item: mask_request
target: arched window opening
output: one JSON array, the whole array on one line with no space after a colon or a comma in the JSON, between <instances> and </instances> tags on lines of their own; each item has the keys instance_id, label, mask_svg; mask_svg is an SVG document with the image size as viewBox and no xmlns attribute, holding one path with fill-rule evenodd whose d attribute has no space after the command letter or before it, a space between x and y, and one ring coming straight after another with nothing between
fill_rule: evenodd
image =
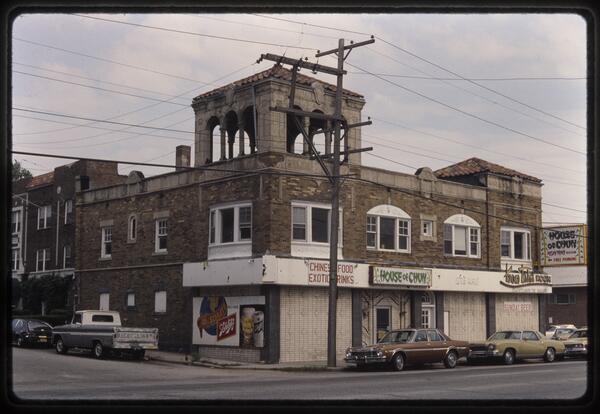
<instances>
[{"instance_id":1,"label":"arched window opening","mask_svg":"<svg viewBox=\"0 0 600 414\"><path fill-rule=\"evenodd\" d=\"M292 153L297 154L302 153L304 138L303 140L302 134L297 122L295 122L295 117L299 122L300 126L304 127L304 119L303 117L287 114L286 117L286 131L287 143L286 148L288 153ZM302 110L300 107L295 105L293 108Z\"/></svg>"},{"instance_id":2,"label":"arched window opening","mask_svg":"<svg viewBox=\"0 0 600 414\"><path fill-rule=\"evenodd\" d=\"M222 159L223 154L221 154L220 141L221 133L220 122L217 117L211 117L207 124L208 136L209 134L210 147L208 152L209 158L205 160L205 164L211 163L216 161Z\"/></svg>"},{"instance_id":3,"label":"arched window opening","mask_svg":"<svg viewBox=\"0 0 600 414\"><path fill-rule=\"evenodd\" d=\"M245 133L247 138L244 142L244 154L254 154L257 150L256 139L255 106L248 106L243 112L242 116L244 128Z\"/></svg>"}]
</instances>

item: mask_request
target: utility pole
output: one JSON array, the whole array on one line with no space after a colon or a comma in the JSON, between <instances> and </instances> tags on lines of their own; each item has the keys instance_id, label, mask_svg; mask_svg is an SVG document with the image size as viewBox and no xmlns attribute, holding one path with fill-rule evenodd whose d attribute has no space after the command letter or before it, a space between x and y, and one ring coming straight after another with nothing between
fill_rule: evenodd
<instances>
[{"instance_id":1,"label":"utility pole","mask_svg":"<svg viewBox=\"0 0 600 414\"><path fill-rule=\"evenodd\" d=\"M317 51L316 58L334 53L338 57L337 68L322 65L271 54L263 54L258 62L265 59L292 65L293 69L289 104L288 108L276 107L271 107L270 110L292 114L297 127L300 131L312 154L310 158L318 161L331 184L330 250L329 261L329 296L328 319L327 362L328 367L336 367L336 340L337 284L339 220L340 172L340 142L352 128L371 124L371 121L354 124L346 124L342 117L343 87L343 75L347 73L343 68L345 59L353 48L373 43L375 42L373 35L370 40L344 46L344 39L339 39L337 48L323 52ZM327 115L293 109L296 83L296 73L301 68L307 68L315 72L321 72L337 76L335 106L333 115ZM323 157L318 153L307 132L298 120L298 116L304 116L333 122L334 137L333 142L333 154ZM373 148L351 149L345 145L343 153L345 162L350 153L369 151ZM331 158L332 164L331 173L322 158ZM342 123L344 123L344 137L341 136ZM348 53L344 56L346 49Z\"/></svg>"}]
</instances>

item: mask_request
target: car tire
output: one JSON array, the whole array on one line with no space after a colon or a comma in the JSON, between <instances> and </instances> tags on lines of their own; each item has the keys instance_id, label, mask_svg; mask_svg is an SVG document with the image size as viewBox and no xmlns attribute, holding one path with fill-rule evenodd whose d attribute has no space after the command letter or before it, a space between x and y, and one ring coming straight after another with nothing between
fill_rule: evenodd
<instances>
[{"instance_id":1,"label":"car tire","mask_svg":"<svg viewBox=\"0 0 600 414\"><path fill-rule=\"evenodd\" d=\"M62 338L59 337L56 341L55 346L56 352L60 354L66 354L68 350L68 347L66 346L65 345L62 339Z\"/></svg>"},{"instance_id":2,"label":"car tire","mask_svg":"<svg viewBox=\"0 0 600 414\"><path fill-rule=\"evenodd\" d=\"M556 357L556 352L554 348L547 348L544 354L544 361L547 362L551 362L555 361Z\"/></svg>"},{"instance_id":3,"label":"car tire","mask_svg":"<svg viewBox=\"0 0 600 414\"><path fill-rule=\"evenodd\" d=\"M513 350L512 349L508 349L504 352L503 357L503 361L505 365L510 365L514 364L515 360L515 354Z\"/></svg>"},{"instance_id":4,"label":"car tire","mask_svg":"<svg viewBox=\"0 0 600 414\"><path fill-rule=\"evenodd\" d=\"M133 352L133 358L136 360L144 360L145 354L145 350L138 350Z\"/></svg>"},{"instance_id":5,"label":"car tire","mask_svg":"<svg viewBox=\"0 0 600 414\"><path fill-rule=\"evenodd\" d=\"M451 369L456 367L458 359L458 356L455 351L451 351L449 352L448 352L443 361L445 367Z\"/></svg>"},{"instance_id":6,"label":"car tire","mask_svg":"<svg viewBox=\"0 0 600 414\"><path fill-rule=\"evenodd\" d=\"M105 354L105 350L101 342L100 341L96 341L93 346L92 352L93 356L97 359L101 359L104 358Z\"/></svg>"},{"instance_id":7,"label":"car tire","mask_svg":"<svg viewBox=\"0 0 600 414\"><path fill-rule=\"evenodd\" d=\"M392 359L391 364L392 364L392 368L396 371L402 371L404 368L405 363L405 359L403 355L401 353L397 353Z\"/></svg>"}]
</instances>

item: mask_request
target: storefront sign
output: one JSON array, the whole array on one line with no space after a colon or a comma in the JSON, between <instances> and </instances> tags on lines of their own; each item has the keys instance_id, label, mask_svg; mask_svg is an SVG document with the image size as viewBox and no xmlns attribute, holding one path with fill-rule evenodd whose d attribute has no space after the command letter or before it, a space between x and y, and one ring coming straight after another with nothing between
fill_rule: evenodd
<instances>
[{"instance_id":1,"label":"storefront sign","mask_svg":"<svg viewBox=\"0 0 600 414\"><path fill-rule=\"evenodd\" d=\"M322 261L308 260L306 263L308 271L307 276L307 281L309 285L321 285L329 283L329 277L330 267L328 262ZM356 264L346 263L339 263L337 267L337 284L343 286L351 286L355 284L355 270L357 266Z\"/></svg>"},{"instance_id":2,"label":"storefront sign","mask_svg":"<svg viewBox=\"0 0 600 414\"><path fill-rule=\"evenodd\" d=\"M577 265L583 265L587 264L586 250L587 244L587 233L585 224L580 226L560 227L549 229L543 229L542 234L541 259L542 266Z\"/></svg>"},{"instance_id":3,"label":"storefront sign","mask_svg":"<svg viewBox=\"0 0 600 414\"><path fill-rule=\"evenodd\" d=\"M264 334L265 296L243 296L235 297L213 296L205 296L193 298L193 318L194 322L193 333L193 344L206 345L236 346L250 348L263 348L265 339Z\"/></svg>"},{"instance_id":4,"label":"storefront sign","mask_svg":"<svg viewBox=\"0 0 600 414\"><path fill-rule=\"evenodd\" d=\"M537 285L552 286L552 279L550 275L546 274L533 273L531 270L522 266L516 269L508 265L507 264L503 279L499 283L508 287L516 288L524 286Z\"/></svg>"},{"instance_id":5,"label":"storefront sign","mask_svg":"<svg viewBox=\"0 0 600 414\"><path fill-rule=\"evenodd\" d=\"M430 287L432 283L432 273L431 269L418 269L400 268L382 267L370 266L370 283L376 285L412 286L417 287Z\"/></svg>"},{"instance_id":6,"label":"storefront sign","mask_svg":"<svg viewBox=\"0 0 600 414\"><path fill-rule=\"evenodd\" d=\"M533 310L533 306L531 302L504 302L503 307L505 312L532 312Z\"/></svg>"}]
</instances>

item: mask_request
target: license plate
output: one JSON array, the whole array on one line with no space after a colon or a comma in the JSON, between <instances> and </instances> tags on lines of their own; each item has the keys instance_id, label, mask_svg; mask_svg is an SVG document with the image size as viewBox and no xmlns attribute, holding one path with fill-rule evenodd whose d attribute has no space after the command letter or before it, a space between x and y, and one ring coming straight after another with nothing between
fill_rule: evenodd
<instances>
[{"instance_id":1,"label":"license plate","mask_svg":"<svg viewBox=\"0 0 600 414\"><path fill-rule=\"evenodd\" d=\"M47 342L47 338L41 338L40 336L39 341L42 342Z\"/></svg>"}]
</instances>

